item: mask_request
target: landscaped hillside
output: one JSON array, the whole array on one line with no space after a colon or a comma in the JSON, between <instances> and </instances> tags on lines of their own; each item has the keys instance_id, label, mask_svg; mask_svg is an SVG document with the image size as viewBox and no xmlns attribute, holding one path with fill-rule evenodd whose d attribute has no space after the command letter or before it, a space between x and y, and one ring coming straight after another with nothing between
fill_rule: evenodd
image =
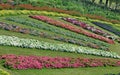
<instances>
[{"instance_id":1,"label":"landscaped hillside","mask_svg":"<svg viewBox=\"0 0 120 75\"><path fill-rule=\"evenodd\" d=\"M119 75L120 71L120 17L119 10L115 9L110 10L110 8L105 6L104 5L105 0L103 0L103 5L97 0L95 2L84 0L45 0L18 0L0 0L0 37L0 75L74 75ZM115 6L114 2L113 3Z\"/></svg>"}]
</instances>

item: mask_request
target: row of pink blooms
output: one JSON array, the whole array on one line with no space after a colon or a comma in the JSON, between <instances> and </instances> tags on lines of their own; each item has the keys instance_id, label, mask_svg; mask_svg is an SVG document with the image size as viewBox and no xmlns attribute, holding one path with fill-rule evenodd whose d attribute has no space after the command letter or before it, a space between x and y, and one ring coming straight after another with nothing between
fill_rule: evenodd
<instances>
[{"instance_id":1,"label":"row of pink blooms","mask_svg":"<svg viewBox=\"0 0 120 75\"><path fill-rule=\"evenodd\" d=\"M103 67L108 66L120 66L120 60L106 59L101 59L85 58L79 58L63 57L56 57L40 56L24 56L20 55L22 56L12 55L1 55L0 58L1 60L5 60L4 66L5 65L7 67L17 69L35 69L50 68L70 68L85 67L96 67L105 66Z\"/></svg>"}]
</instances>

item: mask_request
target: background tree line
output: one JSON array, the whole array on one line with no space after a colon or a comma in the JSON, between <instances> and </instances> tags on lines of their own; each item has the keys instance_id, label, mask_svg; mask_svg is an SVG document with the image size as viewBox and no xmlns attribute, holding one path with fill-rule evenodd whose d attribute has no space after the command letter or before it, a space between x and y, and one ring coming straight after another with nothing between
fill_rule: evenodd
<instances>
[{"instance_id":1,"label":"background tree line","mask_svg":"<svg viewBox=\"0 0 120 75\"><path fill-rule=\"evenodd\" d=\"M79 3L82 1L95 3L105 7L111 8L117 10L115 9L120 9L120 0L65 0L66 1L70 2L68 1L75 1ZM30 3L34 2L38 3L37 2L43 1L41 0L0 0L0 3L8 3L13 5L16 4L27 3L31 4ZM57 0L52 0L54 4ZM64 5L64 0L61 0L59 1L63 1L62 2Z\"/></svg>"},{"instance_id":2,"label":"background tree line","mask_svg":"<svg viewBox=\"0 0 120 75\"><path fill-rule=\"evenodd\" d=\"M117 9L120 8L120 0L91 0L93 4L94 3L96 2L94 1L100 1L98 2L99 4L100 5L104 5L106 7L112 8L112 4L114 6L113 9Z\"/></svg>"}]
</instances>

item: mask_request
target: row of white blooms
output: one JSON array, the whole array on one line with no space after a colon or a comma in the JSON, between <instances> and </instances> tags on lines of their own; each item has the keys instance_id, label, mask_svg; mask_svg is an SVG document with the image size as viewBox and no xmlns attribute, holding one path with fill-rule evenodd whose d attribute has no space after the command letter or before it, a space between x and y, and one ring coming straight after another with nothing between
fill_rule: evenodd
<instances>
[{"instance_id":1,"label":"row of white blooms","mask_svg":"<svg viewBox=\"0 0 120 75\"><path fill-rule=\"evenodd\" d=\"M77 46L69 44L60 44L50 43L42 41L40 41L33 39L26 39L20 38L13 36L9 36L1 35L0 38L0 45L16 46L20 47L29 48L33 48L42 49L49 50L60 51L71 52L80 53L89 54L102 56L116 58L120 58L120 56L117 54L113 52L111 52L100 50L89 48L87 47Z\"/></svg>"}]
</instances>

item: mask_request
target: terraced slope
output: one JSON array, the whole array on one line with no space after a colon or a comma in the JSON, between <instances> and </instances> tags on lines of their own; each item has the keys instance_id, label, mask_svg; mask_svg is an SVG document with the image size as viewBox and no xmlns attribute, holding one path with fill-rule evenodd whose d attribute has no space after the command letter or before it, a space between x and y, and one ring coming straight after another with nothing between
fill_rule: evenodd
<instances>
[{"instance_id":1,"label":"terraced slope","mask_svg":"<svg viewBox=\"0 0 120 75\"><path fill-rule=\"evenodd\" d=\"M0 15L1 15L0 20L0 56L0 68L5 70L9 72L12 75L44 75L42 74L51 75L68 75L72 74L77 75L79 74L84 75L103 75L109 73L119 73L120 67L120 51L119 53L120 48L119 39L120 39L119 35L116 35L116 33L111 32L108 30L99 26L96 26L94 23L92 24L93 21L103 23L104 21L95 20L91 19L88 20L83 17L72 16L70 15L52 12L39 11L21 10L17 11L13 10L9 10L8 14L7 12ZM114 25L114 29L118 29L119 24ZM67 19L63 19L67 21L64 21L60 18L63 17L63 18L70 17ZM113 25L113 24L106 22L109 25Z\"/></svg>"}]
</instances>

